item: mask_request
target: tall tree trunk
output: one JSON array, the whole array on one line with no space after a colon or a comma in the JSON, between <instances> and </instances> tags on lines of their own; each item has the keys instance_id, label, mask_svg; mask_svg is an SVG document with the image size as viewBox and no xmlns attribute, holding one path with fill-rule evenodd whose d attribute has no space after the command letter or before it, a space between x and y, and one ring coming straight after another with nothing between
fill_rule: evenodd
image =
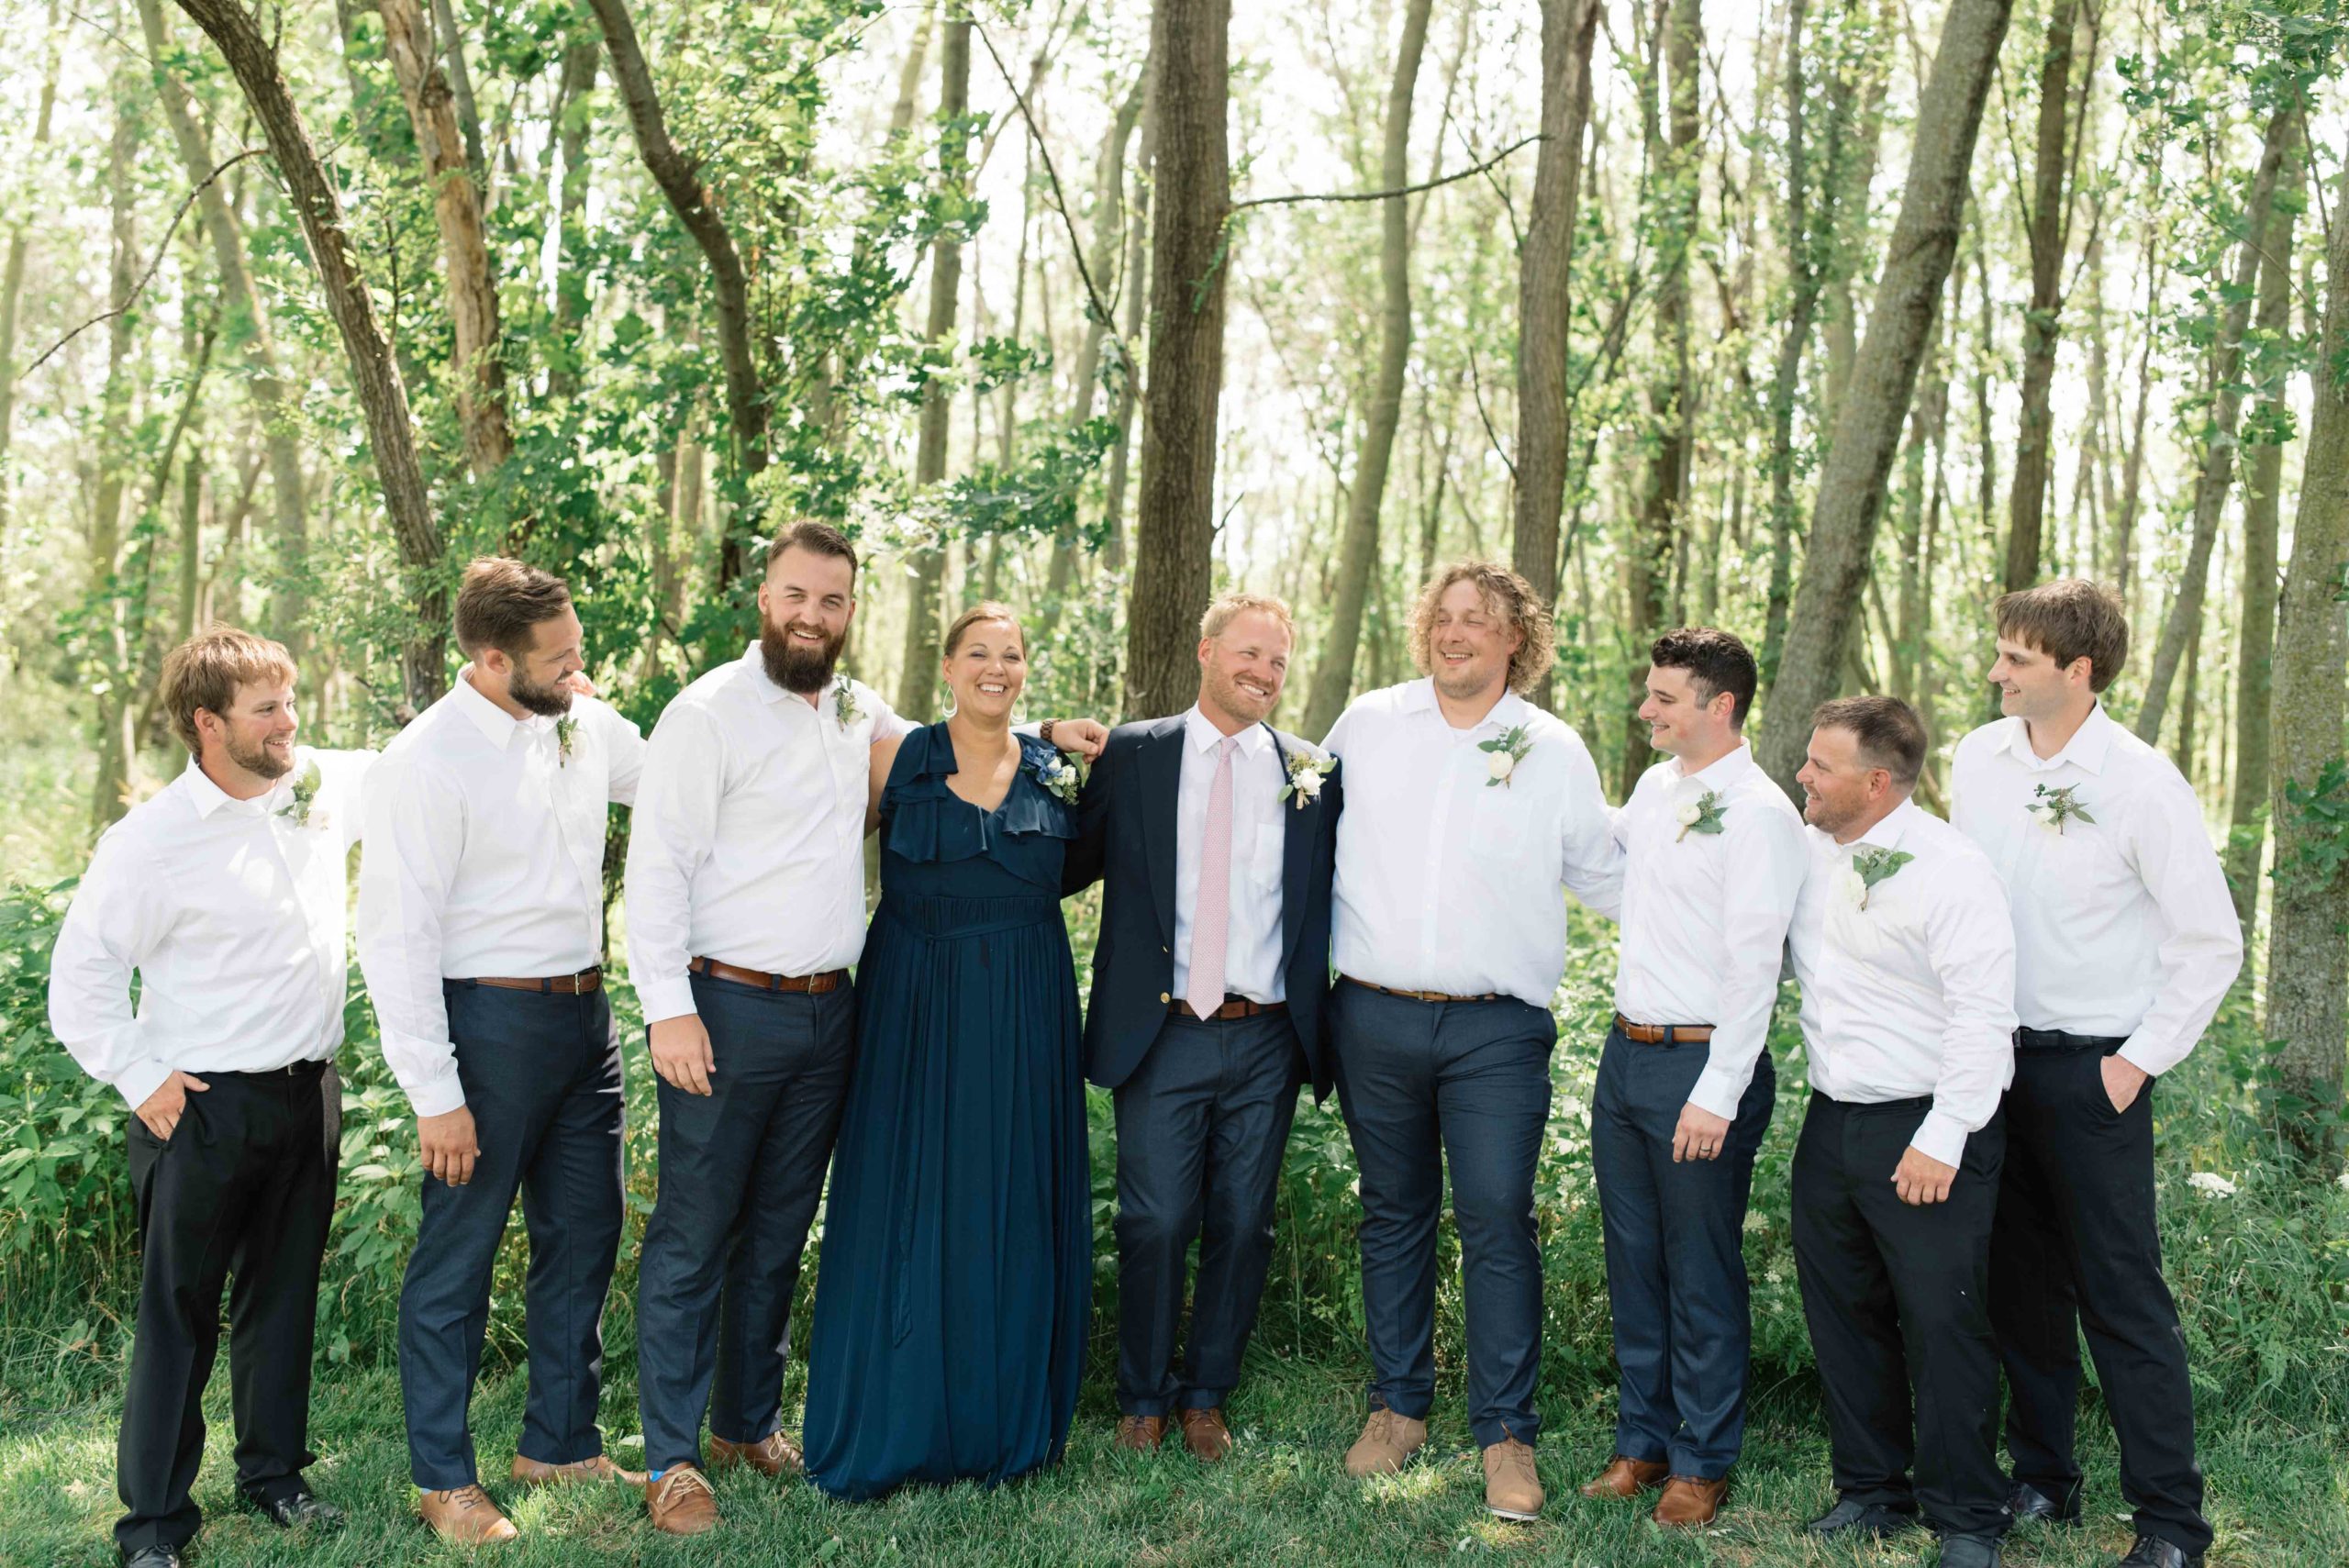
<instances>
[{"instance_id":1,"label":"tall tree trunk","mask_svg":"<svg viewBox=\"0 0 2349 1568\"><path fill-rule=\"evenodd\" d=\"M1570 328L1571 259L1582 177L1582 148L1590 109L1590 58L1600 7L1597 0L1542 0L1542 131L1531 207L1520 250L1519 337L1517 349L1518 424L1513 484L1511 555L1515 568L1546 606L1558 596L1559 526L1563 511L1569 438L1567 373ZM1547 678L1533 698L1545 708L1552 705Z\"/></svg>"},{"instance_id":2,"label":"tall tree trunk","mask_svg":"<svg viewBox=\"0 0 2349 1568\"><path fill-rule=\"evenodd\" d=\"M2237 643L2235 764L2226 860L2228 878L2247 948L2255 925L2268 799L2273 786L2270 762L2270 705L2278 589L2277 566L2284 447L2274 439L2262 439L2251 451L2246 479L2240 626ZM2260 273L2256 324L2263 339L2273 341L2288 337L2291 329L2293 231L2300 203L2295 199L2273 205ZM2297 128L2287 149L2278 189L2298 195L2305 190L2305 127ZM2264 394L2258 424L2274 429L2287 417L2286 387L2280 382Z\"/></svg>"},{"instance_id":3,"label":"tall tree trunk","mask_svg":"<svg viewBox=\"0 0 2349 1568\"><path fill-rule=\"evenodd\" d=\"M2050 399L2060 333L2061 271L2070 228L2066 180L2071 77L2079 0L2052 0L2038 80L2039 96L2032 206L2027 229L2032 274L2032 300L2026 316L2021 417L2009 499L2009 525L2003 581L2007 593L2023 590L2039 580L2045 493L2048 487L2052 430ZM2092 87L2093 74L2083 73L2083 95Z\"/></svg>"},{"instance_id":4,"label":"tall tree trunk","mask_svg":"<svg viewBox=\"0 0 2349 1568\"><path fill-rule=\"evenodd\" d=\"M433 21L442 47L442 59L451 96L451 105L462 130L468 170L487 210L496 205L492 168L485 152L480 117L462 47L462 37L450 0L431 0Z\"/></svg>"},{"instance_id":5,"label":"tall tree trunk","mask_svg":"<svg viewBox=\"0 0 2349 1568\"><path fill-rule=\"evenodd\" d=\"M576 398L585 350L580 336L587 307L586 287L578 264L589 178L589 133L593 118L591 100L602 55L596 36L584 32L574 37L564 51L558 94L558 125L554 128L561 150L562 178L554 204L557 227L557 270L553 318L557 341L552 347L548 382L549 399L560 405Z\"/></svg>"},{"instance_id":6,"label":"tall tree trunk","mask_svg":"<svg viewBox=\"0 0 2349 1568\"><path fill-rule=\"evenodd\" d=\"M2239 376L2244 334L2249 328L2263 242L2284 153L2298 110L2289 105L2272 112L2264 135L2262 154L2243 213L2243 239L2228 302L2211 353L2212 403L2196 484L2191 540L2181 579L2148 672L2144 696L2135 726L2137 734L2150 744L2156 740L2166 708L2169 691L2188 640L2199 628L2207 589L2210 561L2232 477L2242 393Z\"/></svg>"},{"instance_id":7,"label":"tall tree trunk","mask_svg":"<svg viewBox=\"0 0 2349 1568\"><path fill-rule=\"evenodd\" d=\"M2272 811L2277 847L2268 955L2266 1035L2283 1043L2277 1062L2284 1091L2324 1114L2341 1104L2345 1038L2349 1035L2349 871L2338 854L2344 809L2349 809L2349 592L2343 587L2343 561L2349 561L2349 172L2343 172L2335 200L2326 259L2327 295L2322 331L2312 355L2313 411L2277 641L2272 710L2277 798ZM2311 1155L2330 1155L2332 1140L2313 1115L2285 1116L2283 1127Z\"/></svg>"},{"instance_id":8,"label":"tall tree trunk","mask_svg":"<svg viewBox=\"0 0 2349 1568\"><path fill-rule=\"evenodd\" d=\"M116 310L107 322L107 355L97 439L97 472L91 531L90 595L96 612L93 618L107 674L106 688L97 700L98 742L92 805L92 825L100 829L124 816L130 761L129 717L136 706L117 574L122 550L132 427L130 306L137 283L134 169L140 128L128 94L117 88L106 170L111 236L108 296Z\"/></svg>"},{"instance_id":9,"label":"tall tree trunk","mask_svg":"<svg viewBox=\"0 0 2349 1568\"><path fill-rule=\"evenodd\" d=\"M951 382L946 377L962 282L962 246L943 234L932 246L930 293L925 333L931 378L924 385L918 422L915 477L917 486L935 486L945 478L952 409ZM946 563L946 540L941 539L914 553L896 709L914 722L927 722L934 716L940 683L940 598ZM968 183L969 139L966 128L973 24L967 10L958 6L947 17L941 50L940 168L941 183L960 191Z\"/></svg>"},{"instance_id":10,"label":"tall tree trunk","mask_svg":"<svg viewBox=\"0 0 2349 1568\"><path fill-rule=\"evenodd\" d=\"M1158 70L1153 112L1159 132L1153 183L1159 218L1151 236L1150 369L1143 402L1134 574L1130 604L1123 711L1130 718L1167 713L1196 689L1197 624L1211 594L1214 487L1229 259L1225 227L1230 207L1228 138L1230 0L1158 0L1152 14L1151 50Z\"/></svg>"},{"instance_id":11,"label":"tall tree trunk","mask_svg":"<svg viewBox=\"0 0 2349 1568\"><path fill-rule=\"evenodd\" d=\"M1701 0L1671 0L1663 50L1667 143L1657 216L1658 273L1655 334L1660 350L1668 360L1649 395L1653 432L1642 506L1630 554L1630 703L1626 713L1619 797L1626 799L1652 758L1647 728L1636 712L1644 696L1645 651L1666 619L1666 570L1682 534L1696 401L1689 371L1689 256L1697 237L1702 177L1698 90L1702 44Z\"/></svg>"},{"instance_id":12,"label":"tall tree trunk","mask_svg":"<svg viewBox=\"0 0 2349 1568\"><path fill-rule=\"evenodd\" d=\"M712 192L701 181L699 161L680 151L674 143L626 0L587 0L598 20L641 159L687 233L703 253L711 272L730 431L738 470L745 477L763 473L767 462L767 409L755 362L745 267ZM719 549L720 584L731 584L742 570L742 539L730 531Z\"/></svg>"},{"instance_id":13,"label":"tall tree trunk","mask_svg":"<svg viewBox=\"0 0 2349 1568\"><path fill-rule=\"evenodd\" d=\"M1805 570L1793 603L1760 761L1789 794L1806 751L1812 708L1836 692L1851 625L1856 619L1890 470L1939 298L1955 251L1979 121L2010 13L2011 0L1952 0L1930 76L1921 93L1907 185L1853 380L1821 470Z\"/></svg>"},{"instance_id":14,"label":"tall tree trunk","mask_svg":"<svg viewBox=\"0 0 2349 1568\"><path fill-rule=\"evenodd\" d=\"M1382 202L1380 349L1361 452L1348 493L1348 516L1341 542L1336 591L1306 708L1305 734L1323 736L1336 721L1350 695L1365 601L1378 554L1380 512L1401 406L1412 334L1409 286L1409 198L1395 195ZM1397 191L1411 183L1408 159L1413 95L1426 40L1432 0L1407 0L1386 106L1379 188Z\"/></svg>"},{"instance_id":15,"label":"tall tree trunk","mask_svg":"<svg viewBox=\"0 0 2349 1568\"><path fill-rule=\"evenodd\" d=\"M1920 388L1911 410L1903 462L1897 630L1891 651L1891 694L1915 705L1920 694L1922 671L1927 662L1926 628L1929 623L1931 590L1931 531L1927 520L1928 496L1938 499L1940 450L1946 419L1948 386L1947 322L1951 310L1947 307L1936 310Z\"/></svg>"},{"instance_id":16,"label":"tall tree trunk","mask_svg":"<svg viewBox=\"0 0 2349 1568\"><path fill-rule=\"evenodd\" d=\"M2153 385L2152 350L2155 336L2154 310L2156 281L2160 270L2154 264L2149 245L2143 267L2145 281L2145 307L2143 315L2143 333L2136 375L2137 396L2124 463L2121 501L2114 517L2113 576L2126 613L2133 616L2135 580L2134 541L2140 501L2151 390Z\"/></svg>"},{"instance_id":17,"label":"tall tree trunk","mask_svg":"<svg viewBox=\"0 0 2349 1568\"><path fill-rule=\"evenodd\" d=\"M498 306L482 215L482 196L465 156L447 78L417 0L376 0L384 28L384 42L411 118L426 179L433 194L435 215L443 250L445 298L454 335L453 391L469 467L477 480L487 481L511 455L512 442L507 410L506 377L500 352Z\"/></svg>"},{"instance_id":18,"label":"tall tree trunk","mask_svg":"<svg viewBox=\"0 0 2349 1568\"><path fill-rule=\"evenodd\" d=\"M239 0L179 0L182 9L215 41L236 77L278 164L320 281L325 303L342 342L353 389L364 415L384 506L411 583L410 600L415 615L403 653L403 680L408 705L419 713L445 690L446 602L436 577L443 550L416 454L409 406L398 369L351 255L336 187L327 177L277 65L274 50Z\"/></svg>"},{"instance_id":19,"label":"tall tree trunk","mask_svg":"<svg viewBox=\"0 0 2349 1568\"><path fill-rule=\"evenodd\" d=\"M4 262L0 262L0 540L11 538L11 488L7 465L12 440L17 371L16 360L21 303L28 250L28 227L21 223L11 230ZM59 72L59 61L54 42L61 0L51 0L43 28L45 67L28 156L34 162L40 162L50 139Z\"/></svg>"},{"instance_id":20,"label":"tall tree trunk","mask_svg":"<svg viewBox=\"0 0 2349 1568\"><path fill-rule=\"evenodd\" d=\"M1119 336L1127 350L1124 377L1118 392L1113 416L1117 435L1111 448L1105 486L1103 566L1114 573L1126 570L1125 498L1128 487L1135 417L1140 405L1142 378L1133 352L1145 332L1152 243L1151 213L1159 136L1155 55L1145 57L1139 149L1134 168L1134 188L1120 282Z\"/></svg>"},{"instance_id":21,"label":"tall tree trunk","mask_svg":"<svg viewBox=\"0 0 2349 1568\"><path fill-rule=\"evenodd\" d=\"M1764 689L1774 686L1786 639L1787 614L1793 593L1793 550L1797 505L1794 494L1794 417L1800 388L1801 365L1816 316L1821 284L1809 206L1803 46L1808 0L1789 0L1784 60L1789 294L1788 307L1778 345L1768 402L1771 554L1763 643L1758 662Z\"/></svg>"}]
</instances>

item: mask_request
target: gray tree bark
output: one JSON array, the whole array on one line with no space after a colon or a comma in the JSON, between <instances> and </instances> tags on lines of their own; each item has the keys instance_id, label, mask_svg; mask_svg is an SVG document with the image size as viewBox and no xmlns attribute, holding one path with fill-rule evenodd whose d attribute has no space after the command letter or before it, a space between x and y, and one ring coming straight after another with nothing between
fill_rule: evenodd
<instances>
[{"instance_id":1,"label":"gray tree bark","mask_svg":"<svg viewBox=\"0 0 2349 1568\"><path fill-rule=\"evenodd\" d=\"M2032 273L2032 300L2026 316L2021 418L2009 499L2009 526L2003 579L2006 592L2018 592L2036 583L2040 571L2044 499L2050 469L2051 394L2060 332L2061 266L2068 242L2070 204L2066 195L2070 91L2078 0L2054 0L2050 8L2038 79L2039 94L2032 207L2026 226ZM2084 75L2083 96L2092 88L2093 79Z\"/></svg>"}]
</instances>

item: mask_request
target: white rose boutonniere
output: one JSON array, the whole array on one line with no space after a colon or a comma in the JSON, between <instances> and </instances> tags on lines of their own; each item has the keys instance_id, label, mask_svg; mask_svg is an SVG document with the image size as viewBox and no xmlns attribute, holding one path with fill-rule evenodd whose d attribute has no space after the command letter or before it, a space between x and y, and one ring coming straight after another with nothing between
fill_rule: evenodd
<instances>
[{"instance_id":1,"label":"white rose boutonniere","mask_svg":"<svg viewBox=\"0 0 2349 1568\"><path fill-rule=\"evenodd\" d=\"M1318 799L1326 778L1334 766L1334 760L1301 751L1287 756L1284 761L1288 782L1275 797L1280 800L1294 800L1295 807L1300 810Z\"/></svg>"},{"instance_id":2,"label":"white rose boutonniere","mask_svg":"<svg viewBox=\"0 0 2349 1568\"><path fill-rule=\"evenodd\" d=\"M844 731L865 716L856 700L852 684L844 674L839 678L835 689L833 707L836 719Z\"/></svg>"},{"instance_id":3,"label":"white rose boutonniere","mask_svg":"<svg viewBox=\"0 0 2349 1568\"><path fill-rule=\"evenodd\" d=\"M2025 808L2041 825L2062 836L2066 821L2076 820L2095 825L2096 819L2076 797L2077 784L2054 788L2041 784L2034 786L2034 798Z\"/></svg>"},{"instance_id":4,"label":"white rose boutonniere","mask_svg":"<svg viewBox=\"0 0 2349 1568\"><path fill-rule=\"evenodd\" d=\"M1848 900L1856 884L1857 896L1852 906L1864 912L1867 907L1869 895L1876 884L1889 879L1916 857L1907 851L1870 847L1855 853L1850 864L1838 878Z\"/></svg>"},{"instance_id":5,"label":"white rose boutonniere","mask_svg":"<svg viewBox=\"0 0 2349 1568\"><path fill-rule=\"evenodd\" d=\"M1727 806L1717 791L1707 788L1697 800L1679 806L1675 817L1681 830L1675 837L1675 842L1683 840L1692 832L1708 835L1718 835L1723 832Z\"/></svg>"},{"instance_id":6,"label":"white rose boutonniere","mask_svg":"<svg viewBox=\"0 0 2349 1568\"><path fill-rule=\"evenodd\" d=\"M312 759L292 784L293 798L287 805L279 808L276 815L286 819L296 828L324 828L331 825L329 815L314 805L322 784L322 775L316 761Z\"/></svg>"},{"instance_id":7,"label":"white rose boutonniere","mask_svg":"<svg viewBox=\"0 0 2349 1568\"><path fill-rule=\"evenodd\" d=\"M1532 743L1526 726L1509 728L1495 739L1479 743L1478 750L1488 753L1486 787L1500 786L1511 788L1515 768L1531 751Z\"/></svg>"}]
</instances>

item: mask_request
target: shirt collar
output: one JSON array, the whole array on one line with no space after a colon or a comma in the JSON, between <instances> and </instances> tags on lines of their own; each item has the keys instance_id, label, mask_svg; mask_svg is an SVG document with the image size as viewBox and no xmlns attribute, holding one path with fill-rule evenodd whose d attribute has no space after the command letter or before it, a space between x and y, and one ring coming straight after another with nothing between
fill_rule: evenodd
<instances>
[{"instance_id":1,"label":"shirt collar","mask_svg":"<svg viewBox=\"0 0 2349 1568\"><path fill-rule=\"evenodd\" d=\"M1203 751L1209 751L1225 737L1196 703L1184 716L1186 742L1193 750ZM1238 741L1238 750L1252 760L1260 755L1269 738L1263 724L1251 724L1230 738Z\"/></svg>"},{"instance_id":2,"label":"shirt collar","mask_svg":"<svg viewBox=\"0 0 2349 1568\"><path fill-rule=\"evenodd\" d=\"M1913 819L1923 814L1911 798L1904 800L1883 818L1857 839L1842 847L1848 852L1855 852L1865 846L1896 851L1913 825Z\"/></svg>"},{"instance_id":3,"label":"shirt collar","mask_svg":"<svg viewBox=\"0 0 2349 1568\"><path fill-rule=\"evenodd\" d=\"M235 815L262 816L277 805L279 795L289 790L293 780L300 775L308 763L304 752L296 751L295 768L274 783L269 792L242 801L228 795L216 784L197 763L192 761L177 782L184 788L199 819L206 819L224 807Z\"/></svg>"},{"instance_id":4,"label":"shirt collar","mask_svg":"<svg viewBox=\"0 0 2349 1568\"><path fill-rule=\"evenodd\" d=\"M492 745L503 752L518 732L551 727L552 720L537 716L519 720L507 714L472 684L469 666L461 671L450 695L450 701Z\"/></svg>"},{"instance_id":5,"label":"shirt collar","mask_svg":"<svg viewBox=\"0 0 2349 1568\"><path fill-rule=\"evenodd\" d=\"M746 649L741 663L748 671L755 691L765 704L774 705L788 699L807 705L812 712L837 687L845 684L848 677L837 672L817 696L817 702L810 704L805 696L788 690L774 681L767 671L761 644L753 640Z\"/></svg>"},{"instance_id":6,"label":"shirt collar","mask_svg":"<svg viewBox=\"0 0 2349 1568\"><path fill-rule=\"evenodd\" d=\"M2011 726L2006 743L2010 753L2027 768L2039 771L2051 770L2068 762L2091 773L2100 773L2110 750L2116 726L2099 700L2065 747L2053 756L2043 760L2032 750L2027 722L2019 717L2007 721Z\"/></svg>"},{"instance_id":7,"label":"shirt collar","mask_svg":"<svg viewBox=\"0 0 2349 1568\"><path fill-rule=\"evenodd\" d=\"M1480 723L1461 733L1475 733L1488 728L1509 728L1526 722L1530 706L1521 695L1511 690L1505 690L1501 697ZM1435 712L1441 717L1431 675L1408 684L1404 689L1398 705L1405 712Z\"/></svg>"},{"instance_id":8,"label":"shirt collar","mask_svg":"<svg viewBox=\"0 0 2349 1568\"><path fill-rule=\"evenodd\" d=\"M1669 759L1666 764L1675 782L1700 781L1706 788L1726 791L1759 765L1753 761L1750 746L1742 740L1735 748L1704 767L1692 773L1684 771L1682 761L1677 758Z\"/></svg>"}]
</instances>

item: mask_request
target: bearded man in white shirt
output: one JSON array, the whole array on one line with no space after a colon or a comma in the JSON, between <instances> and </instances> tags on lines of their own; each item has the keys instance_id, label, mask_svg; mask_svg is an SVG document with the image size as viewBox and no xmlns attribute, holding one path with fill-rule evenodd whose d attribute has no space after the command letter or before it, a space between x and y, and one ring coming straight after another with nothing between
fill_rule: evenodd
<instances>
[{"instance_id":1,"label":"bearded man in white shirt","mask_svg":"<svg viewBox=\"0 0 2349 1568\"><path fill-rule=\"evenodd\" d=\"M194 760L179 777L103 835L59 934L51 960L49 1015L57 1038L92 1076L116 1086L132 1110L128 1159L141 1232L141 1287L117 1457L117 1545L131 1568L175 1568L201 1522L190 1493L203 1459L202 1398L217 1351L222 1295L229 1273L230 1362L239 1499L281 1527L338 1524L340 1512L312 1495L304 1479L317 1278L337 1184L340 1083L330 1062L344 1033L346 853L360 834L362 789L374 753L296 747L295 668L283 645L217 624L170 651L163 662L159 704Z\"/></svg>"},{"instance_id":2,"label":"bearded man in white shirt","mask_svg":"<svg viewBox=\"0 0 2349 1568\"><path fill-rule=\"evenodd\" d=\"M1542 1291L1531 1188L1551 1098L1552 999L1564 972L1564 886L1589 900L1609 900L1618 881L1606 804L1588 750L1569 727L1524 700L1555 660L1549 610L1520 576L1497 564L1468 561L1442 569L1419 595L1409 621L1409 647L1423 679L1357 697L1324 743L1341 760L1347 793L1335 856L1333 954L1339 978L1329 1004L1336 1083L1360 1170L1364 1300L1373 1369L1368 1421L1345 1462L1356 1477L1398 1469L1424 1442L1432 1398L1436 1246L1447 1159L1465 1283L1468 1423L1483 1451L1487 1508L1503 1518L1532 1519L1544 1502L1534 1458Z\"/></svg>"},{"instance_id":3,"label":"bearded man in white shirt","mask_svg":"<svg viewBox=\"0 0 2349 1568\"><path fill-rule=\"evenodd\" d=\"M2080 1519L2082 1473L2074 1447L2083 1329L2119 1440L2121 1479L2138 1532L2124 1568L2184 1568L2199 1562L2211 1540L2195 1452L2192 1392L2176 1307L2162 1274L2153 1153L2153 1081L2189 1054L2241 968L2242 938L2194 791L2166 757L2113 721L2098 699L2125 663L2129 629L2117 595L2086 580L2062 579L2002 597L1995 604L1996 657L1989 673L2006 717L1966 736L1954 751L1953 821L1987 853L2006 881L2017 935L2017 1071L2006 1102L2009 1146L1992 1243L1989 1302L2010 1395L2005 1433L2014 1472L2010 1505L2019 1518Z\"/></svg>"},{"instance_id":4,"label":"bearded man in white shirt","mask_svg":"<svg viewBox=\"0 0 2349 1568\"><path fill-rule=\"evenodd\" d=\"M1668 759L1645 772L1614 822L1613 838L1624 856L1615 1019L1599 1064L1592 1107L1591 1157L1601 1205L1613 1333L1620 1380L1613 1460L1582 1494L1625 1498L1661 1485L1653 1519L1671 1526L1704 1526L1716 1517L1742 1442L1752 1328L1742 1239L1754 1158L1772 1118L1776 1076L1765 1041L1790 919L1809 863L1801 816L1754 761L1741 734L1759 678L1753 655L1730 632L1694 627L1666 633L1653 643L1641 716Z\"/></svg>"},{"instance_id":5,"label":"bearded man in white shirt","mask_svg":"<svg viewBox=\"0 0 2349 1568\"><path fill-rule=\"evenodd\" d=\"M607 806L632 803L645 747L634 724L567 684L584 668L583 630L566 585L552 574L508 559L485 559L468 567L457 595L453 630L468 662L451 689L388 746L371 784L358 909L358 947L389 1064L417 1116L423 1179L419 1229L401 1294L399 1358L411 1469L422 1517L440 1535L462 1543L511 1539L518 1531L482 1489L466 1414L482 1348L495 1262L518 1190L531 1245L525 1296L529 1388L511 1478L527 1485L581 1478L642 1483L606 1457L596 1420L603 1352L600 1321L623 1226L623 1078L619 1048L603 984L603 857Z\"/></svg>"},{"instance_id":6,"label":"bearded man in white shirt","mask_svg":"<svg viewBox=\"0 0 2349 1568\"><path fill-rule=\"evenodd\" d=\"M1913 710L1895 697L1861 695L1819 707L1803 769L1810 864L1789 931L1812 1092L1791 1172L1793 1240L1804 1307L1827 1407L1837 1505L1808 1528L1824 1538L1887 1536L1923 1520L1942 1537L1942 1568L1997 1568L2009 1516L1996 1454L1997 1359L1986 1307L1988 1244L2005 1139L1998 1102L2012 1072L2014 940L1998 874L1968 839L1909 800L1926 756L1927 734Z\"/></svg>"}]
</instances>

